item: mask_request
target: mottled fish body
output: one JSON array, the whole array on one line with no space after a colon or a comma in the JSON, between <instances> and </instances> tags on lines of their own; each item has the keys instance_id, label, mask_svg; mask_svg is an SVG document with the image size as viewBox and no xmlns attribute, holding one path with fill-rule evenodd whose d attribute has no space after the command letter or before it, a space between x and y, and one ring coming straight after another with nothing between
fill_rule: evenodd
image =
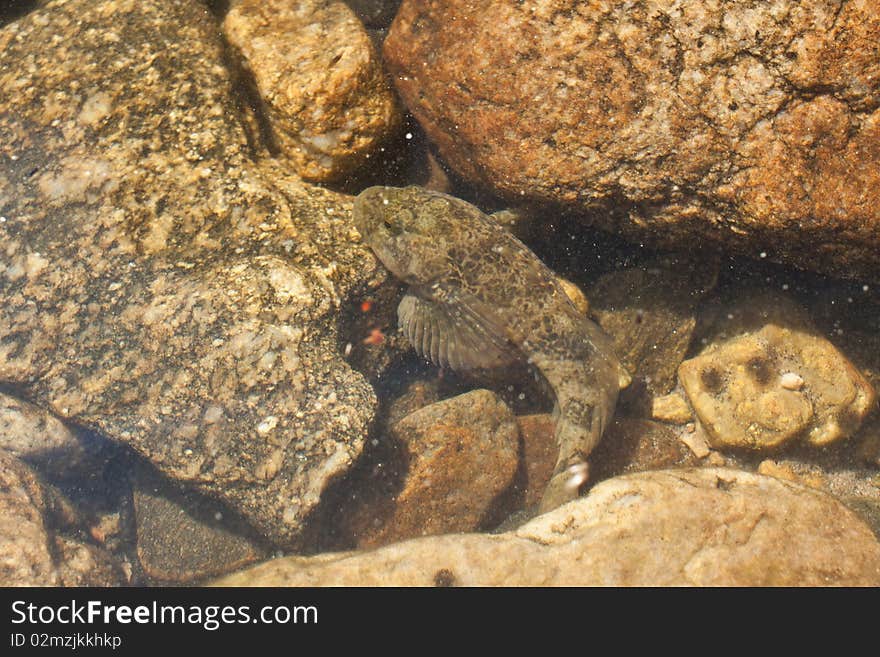
<instances>
[{"instance_id":1,"label":"mottled fish body","mask_svg":"<svg viewBox=\"0 0 880 657\"><path fill-rule=\"evenodd\" d=\"M622 369L609 339L601 329L578 311L561 288L555 275L524 244L471 204L453 197L421 188L370 187L356 198L353 217L357 228L376 255L395 276L410 286L398 309L400 327L418 352L436 364L459 371L496 368L518 361L527 361L543 378L554 396L555 436L559 451L554 473L542 499L541 511L549 510L575 497L586 470L586 458L600 439L615 409Z\"/></svg>"}]
</instances>

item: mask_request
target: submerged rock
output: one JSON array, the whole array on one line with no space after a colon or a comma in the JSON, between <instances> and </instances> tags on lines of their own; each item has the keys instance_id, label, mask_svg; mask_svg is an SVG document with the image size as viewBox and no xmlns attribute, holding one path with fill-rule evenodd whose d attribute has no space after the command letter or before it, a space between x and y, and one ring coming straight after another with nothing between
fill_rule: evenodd
<instances>
[{"instance_id":1,"label":"submerged rock","mask_svg":"<svg viewBox=\"0 0 880 657\"><path fill-rule=\"evenodd\" d=\"M556 0L540 3L474 3L469 0L405 0L384 43L384 54L398 90L446 161L463 177L516 201L550 202L585 212L593 222L637 240L687 249L704 242L818 271L873 279L880 268L880 85L880 7L877 3L828 1L756 3L746 0L720 2L590 3Z\"/></svg>"},{"instance_id":2,"label":"submerged rock","mask_svg":"<svg viewBox=\"0 0 880 657\"><path fill-rule=\"evenodd\" d=\"M314 0L293 3L282 0L239 0L232 5L223 23L224 34L241 53L253 75L277 145L303 178L315 181L337 180L365 162L403 121L396 98L369 37L352 11L342 1Z\"/></svg>"},{"instance_id":3,"label":"submerged rock","mask_svg":"<svg viewBox=\"0 0 880 657\"><path fill-rule=\"evenodd\" d=\"M880 539L880 475L874 468L853 462L849 455L839 452L828 452L811 461L790 458L762 461L757 468L758 473L798 483L831 494L860 516L873 530Z\"/></svg>"},{"instance_id":4,"label":"submerged rock","mask_svg":"<svg viewBox=\"0 0 880 657\"><path fill-rule=\"evenodd\" d=\"M669 392L675 384L676 370L684 359L694 333L697 303L714 287L717 274L717 265L712 262L702 262L681 257L653 261L636 268L612 272L603 276L591 289L590 296L597 321L613 340L618 355L634 379L644 385L652 395L661 395Z\"/></svg>"},{"instance_id":5,"label":"submerged rock","mask_svg":"<svg viewBox=\"0 0 880 657\"><path fill-rule=\"evenodd\" d=\"M664 469L673 467L695 465L698 460L672 429L665 425L647 420L624 418L617 418L609 428L607 434L596 450L591 471L591 477L598 481L614 476L643 471Z\"/></svg>"},{"instance_id":6,"label":"submerged rock","mask_svg":"<svg viewBox=\"0 0 880 657\"><path fill-rule=\"evenodd\" d=\"M57 414L131 446L164 474L224 500L274 541L295 544L329 480L346 471L360 452L377 402L372 388L343 358L337 315L354 291L385 275L349 225L350 197L307 185L267 163L255 166L235 102L216 23L200 2L150 3L73 0L49 2L0 30L0 249L0 379L17 384L32 400Z\"/></svg>"},{"instance_id":7,"label":"submerged rock","mask_svg":"<svg viewBox=\"0 0 880 657\"><path fill-rule=\"evenodd\" d=\"M487 389L474 391L429 405L403 418L392 426L392 437L401 447L399 466L403 472L401 486L393 500L383 500L391 508L367 508L362 511L360 524L356 530L358 546L371 547L417 536L479 530L493 517L494 505L512 483L519 463L519 438L516 420L508 407Z\"/></svg>"},{"instance_id":8,"label":"submerged rock","mask_svg":"<svg viewBox=\"0 0 880 657\"><path fill-rule=\"evenodd\" d=\"M863 375L826 339L810 326L799 309L783 297L771 296L751 298L731 309L723 331L700 355L683 363L679 369L679 377L691 403L713 446L719 448L773 449L797 439L821 447L852 435L875 405L875 392Z\"/></svg>"},{"instance_id":9,"label":"submerged rock","mask_svg":"<svg viewBox=\"0 0 880 657\"><path fill-rule=\"evenodd\" d=\"M136 467L133 478L133 511L136 525L138 559L145 573L153 580L164 582L183 583L231 572L267 556L265 548L256 541L252 530L230 515L227 509L213 500L179 488L145 467Z\"/></svg>"},{"instance_id":10,"label":"submerged rock","mask_svg":"<svg viewBox=\"0 0 880 657\"><path fill-rule=\"evenodd\" d=\"M563 585L655 586L688 585L719 586L877 586L880 582L880 545L870 529L852 512L830 496L798 485L731 469L711 468L649 472L616 478L597 485L587 497L570 502L504 535L448 535L410 540L372 551L277 559L215 581L218 586L523 585L532 586Z\"/></svg>"},{"instance_id":11,"label":"submerged rock","mask_svg":"<svg viewBox=\"0 0 880 657\"><path fill-rule=\"evenodd\" d=\"M693 419L692 413L685 399L677 391L669 394L653 398L651 408L651 418L658 421L674 424L685 424Z\"/></svg>"},{"instance_id":12,"label":"submerged rock","mask_svg":"<svg viewBox=\"0 0 880 657\"><path fill-rule=\"evenodd\" d=\"M55 530L73 527L78 521L68 502L54 489L45 485L28 466L4 451L0 451L0 586L75 586L80 585L105 586L122 584L127 581L117 560L99 548L60 534Z\"/></svg>"},{"instance_id":13,"label":"submerged rock","mask_svg":"<svg viewBox=\"0 0 880 657\"><path fill-rule=\"evenodd\" d=\"M107 451L99 438L93 436L91 442L80 432L66 426L48 411L0 392L0 449L5 450L33 466L54 479L84 477L96 474L106 463Z\"/></svg>"},{"instance_id":14,"label":"submerged rock","mask_svg":"<svg viewBox=\"0 0 880 657\"><path fill-rule=\"evenodd\" d=\"M77 586L84 587L98 587L121 586L128 584L130 577L130 570L114 556L106 550L96 546L66 537L58 537L55 542L59 558L58 572L59 576L59 585L67 587Z\"/></svg>"},{"instance_id":15,"label":"submerged rock","mask_svg":"<svg viewBox=\"0 0 880 657\"><path fill-rule=\"evenodd\" d=\"M50 546L50 536L43 517L45 507L42 488L33 474L24 464L0 451L0 488L3 492L0 496L0 583L4 586L45 586L58 585L59 577Z\"/></svg>"},{"instance_id":16,"label":"submerged rock","mask_svg":"<svg viewBox=\"0 0 880 657\"><path fill-rule=\"evenodd\" d=\"M522 455L524 466L524 477L516 483L522 490L523 506L528 509L536 506L540 501L544 491L552 476L558 452L554 439L555 431L555 423L550 413L541 413L516 417L523 446Z\"/></svg>"}]
</instances>

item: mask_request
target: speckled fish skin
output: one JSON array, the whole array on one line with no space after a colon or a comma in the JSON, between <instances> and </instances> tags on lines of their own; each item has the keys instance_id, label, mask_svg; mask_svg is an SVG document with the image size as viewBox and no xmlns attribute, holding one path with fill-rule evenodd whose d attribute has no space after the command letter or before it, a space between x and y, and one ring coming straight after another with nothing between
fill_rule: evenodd
<instances>
[{"instance_id":1,"label":"speckled fish skin","mask_svg":"<svg viewBox=\"0 0 880 657\"><path fill-rule=\"evenodd\" d=\"M501 366L517 358L526 359L545 380L555 397L556 439L559 450L556 468L539 507L545 512L577 496L576 472L600 439L613 414L618 394L621 367L608 336L595 324L579 313L560 287L554 275L527 247L471 204L453 197L418 187L372 187L363 191L355 201L353 217L360 234L387 268L411 288L398 309L401 327L418 351L436 363L458 369Z\"/></svg>"}]
</instances>

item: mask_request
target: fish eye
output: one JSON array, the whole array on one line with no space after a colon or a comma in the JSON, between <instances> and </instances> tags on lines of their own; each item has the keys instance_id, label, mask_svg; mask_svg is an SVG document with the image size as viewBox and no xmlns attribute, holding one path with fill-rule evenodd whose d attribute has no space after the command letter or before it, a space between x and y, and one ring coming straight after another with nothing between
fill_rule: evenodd
<instances>
[{"instance_id":1,"label":"fish eye","mask_svg":"<svg viewBox=\"0 0 880 657\"><path fill-rule=\"evenodd\" d=\"M394 235L399 235L402 231L399 223L389 216L385 216L382 220L384 225L389 232Z\"/></svg>"}]
</instances>

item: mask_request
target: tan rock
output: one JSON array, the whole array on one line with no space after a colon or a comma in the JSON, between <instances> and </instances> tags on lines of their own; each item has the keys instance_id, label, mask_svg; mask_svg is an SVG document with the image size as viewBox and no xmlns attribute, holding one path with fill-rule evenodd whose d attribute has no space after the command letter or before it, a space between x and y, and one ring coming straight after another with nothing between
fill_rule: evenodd
<instances>
[{"instance_id":1,"label":"tan rock","mask_svg":"<svg viewBox=\"0 0 880 657\"><path fill-rule=\"evenodd\" d=\"M697 458L702 459L717 453L712 453L705 436L705 432L697 428L693 423L689 423L679 437L681 441ZM713 465L720 465L720 463L713 463Z\"/></svg>"},{"instance_id":2,"label":"tan rock","mask_svg":"<svg viewBox=\"0 0 880 657\"><path fill-rule=\"evenodd\" d=\"M232 5L223 22L224 32L231 43L241 51L253 75L278 146L303 178L315 181L337 180L365 162L401 123L401 114L376 52L360 21L343 1L309 0L304 2L240 0Z\"/></svg>"},{"instance_id":3,"label":"tan rock","mask_svg":"<svg viewBox=\"0 0 880 657\"><path fill-rule=\"evenodd\" d=\"M586 316L589 314L589 302L583 291L575 284L562 277L557 277L557 280L565 293L579 311Z\"/></svg>"},{"instance_id":4,"label":"tan rock","mask_svg":"<svg viewBox=\"0 0 880 657\"><path fill-rule=\"evenodd\" d=\"M59 584L66 587L77 586L102 587L121 586L129 583L129 577L122 565L117 559L105 550L90 544L67 537L58 537L55 542L60 561L58 569L59 577Z\"/></svg>"},{"instance_id":5,"label":"tan rock","mask_svg":"<svg viewBox=\"0 0 880 657\"><path fill-rule=\"evenodd\" d=\"M804 485L813 488L821 490L827 489L827 484L823 476L813 473L800 473L795 471L790 465L773 460L769 459L763 461L758 465L757 472L763 475L770 476Z\"/></svg>"},{"instance_id":6,"label":"tan rock","mask_svg":"<svg viewBox=\"0 0 880 657\"><path fill-rule=\"evenodd\" d=\"M356 531L359 546L374 546L418 536L479 529L492 515L497 498L511 486L519 461L519 437L516 421L509 408L488 390L477 390L429 405L405 417L392 427L392 436L402 447L405 472L400 490L394 497L390 510L373 509L362 512L362 521L385 516L379 527L371 522L363 523Z\"/></svg>"},{"instance_id":7,"label":"tan rock","mask_svg":"<svg viewBox=\"0 0 880 657\"><path fill-rule=\"evenodd\" d=\"M874 405L875 393L868 381L831 343L800 319L796 308L788 319L784 315L791 304L784 299L767 297L749 300L731 312L727 335L736 334L712 343L698 356L683 363L679 369L680 380L712 445L717 448L774 449L798 438L819 447L853 435ZM800 383L796 386L785 384L793 373ZM766 319L761 321L761 308Z\"/></svg>"},{"instance_id":8,"label":"tan rock","mask_svg":"<svg viewBox=\"0 0 880 657\"><path fill-rule=\"evenodd\" d=\"M684 398L676 392L652 398L651 415L651 419L674 424L684 424L692 420L693 416L689 406Z\"/></svg>"},{"instance_id":9,"label":"tan rock","mask_svg":"<svg viewBox=\"0 0 880 657\"><path fill-rule=\"evenodd\" d=\"M656 586L665 585L761 586L880 585L880 544L863 521L832 497L799 485L736 470L715 469L673 470L628 475L601 483L585 498L571 502L508 533L497 535L449 535L410 540L373 551L277 559L212 582L223 586L430 585L538 586L559 585Z\"/></svg>"},{"instance_id":10,"label":"tan rock","mask_svg":"<svg viewBox=\"0 0 880 657\"><path fill-rule=\"evenodd\" d=\"M574 0L551 0L541 3L474 3L469 0L408 0L403 2L384 45L385 56L401 96L449 165L470 182L485 186L513 201L549 202L588 213L590 220L637 240L689 249L695 244L715 243L756 258L759 254L800 267L873 280L880 266L880 86L880 5L869 0L755 3L750 0L662 0L650 3L585 3Z\"/></svg>"}]
</instances>

